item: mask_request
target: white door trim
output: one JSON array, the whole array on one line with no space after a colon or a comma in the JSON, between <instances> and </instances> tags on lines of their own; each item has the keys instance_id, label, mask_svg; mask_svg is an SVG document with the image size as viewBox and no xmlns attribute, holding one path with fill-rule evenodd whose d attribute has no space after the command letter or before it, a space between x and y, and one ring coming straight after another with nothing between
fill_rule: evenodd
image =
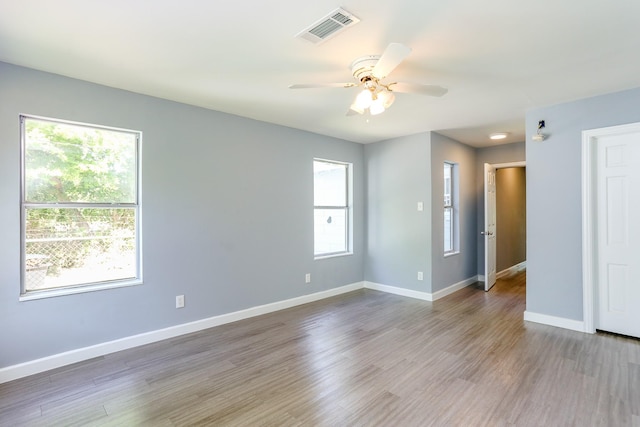
<instances>
[{"instance_id":1,"label":"white door trim","mask_svg":"<svg viewBox=\"0 0 640 427\"><path fill-rule=\"evenodd\" d=\"M583 314L584 332L589 333L596 333L595 316L596 309L594 296L596 292L597 283L595 270L597 266L596 227L596 218L597 201L596 194L597 186L595 181L597 168L597 157L596 144L599 137L640 132L640 123L621 125L582 131L582 262L583 284Z\"/></svg>"},{"instance_id":2,"label":"white door trim","mask_svg":"<svg viewBox=\"0 0 640 427\"><path fill-rule=\"evenodd\" d=\"M503 163L495 164L491 164L494 168L499 169L503 168L522 167L526 167L526 161L520 161L516 162Z\"/></svg>"}]
</instances>

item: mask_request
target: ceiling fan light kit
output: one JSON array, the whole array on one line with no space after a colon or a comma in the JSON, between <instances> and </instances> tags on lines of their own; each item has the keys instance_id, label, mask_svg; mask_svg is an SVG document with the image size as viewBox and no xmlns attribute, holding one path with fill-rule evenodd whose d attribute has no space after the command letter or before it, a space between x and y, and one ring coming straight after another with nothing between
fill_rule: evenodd
<instances>
[{"instance_id":1,"label":"ceiling fan light kit","mask_svg":"<svg viewBox=\"0 0 640 427\"><path fill-rule=\"evenodd\" d=\"M365 89L357 95L353 104L361 110L365 110L370 107L373 101L373 93L369 89Z\"/></svg>"},{"instance_id":2,"label":"ceiling fan light kit","mask_svg":"<svg viewBox=\"0 0 640 427\"><path fill-rule=\"evenodd\" d=\"M385 111L385 108L381 99L378 99L374 100L369 108L369 113L372 115L376 115L380 114Z\"/></svg>"},{"instance_id":3,"label":"ceiling fan light kit","mask_svg":"<svg viewBox=\"0 0 640 427\"><path fill-rule=\"evenodd\" d=\"M384 91L378 94L378 99L381 99L383 104L384 108L387 109L392 105L395 100L395 95L392 91L388 90L390 91Z\"/></svg>"},{"instance_id":4,"label":"ceiling fan light kit","mask_svg":"<svg viewBox=\"0 0 640 427\"><path fill-rule=\"evenodd\" d=\"M363 114L368 110L369 114L374 115L380 114L390 107L393 103L395 99L395 96L389 87L381 84L375 78L367 77L362 80L368 80L364 83L365 89L357 95L350 109L351 110L359 114Z\"/></svg>"},{"instance_id":5,"label":"ceiling fan light kit","mask_svg":"<svg viewBox=\"0 0 640 427\"><path fill-rule=\"evenodd\" d=\"M390 43L382 55L369 55L358 58L351 63L351 69L353 77L358 83L299 84L288 86L292 89L329 87L341 87L345 88L357 86L364 88L356 97L347 114L348 115L369 113L371 115L377 115L382 113L394 103L395 97L392 86L397 85L397 92L417 93L432 96L442 96L447 93L447 89L440 86L392 82L387 84L382 82L411 52L410 48L399 43Z\"/></svg>"}]
</instances>

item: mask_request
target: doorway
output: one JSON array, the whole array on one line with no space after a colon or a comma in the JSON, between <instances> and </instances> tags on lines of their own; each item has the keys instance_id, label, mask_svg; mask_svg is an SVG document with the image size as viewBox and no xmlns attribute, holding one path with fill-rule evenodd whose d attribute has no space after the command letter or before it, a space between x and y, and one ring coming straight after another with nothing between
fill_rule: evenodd
<instances>
[{"instance_id":1,"label":"doorway","mask_svg":"<svg viewBox=\"0 0 640 427\"><path fill-rule=\"evenodd\" d=\"M484 164L484 228L481 232L484 238L484 264L485 268L484 283L485 291L489 291L499 277L523 269L526 258L520 259L524 253L526 245L524 240L517 248L519 252L511 257L510 250L516 249L516 245L505 248L505 242L510 241L504 238L503 233L512 233L517 229L520 233L508 237L526 239L526 219L525 212L526 190L522 188L523 194L518 195L516 186L505 186L502 191L512 192L511 197L500 197L499 181L500 171L509 169L518 168L521 172L522 185L524 185L524 169L526 165L525 161L495 164ZM521 217L517 218L510 214L509 203L517 195L517 203L521 201ZM496 271L499 255L508 259L500 264L500 271ZM500 217L511 222L507 227L500 227ZM509 259L519 259L517 264L509 264ZM513 179L517 178L519 174L513 174ZM502 240L502 246L499 251L498 246ZM502 185L506 184L503 179ZM498 214L500 209L502 214Z\"/></svg>"}]
</instances>

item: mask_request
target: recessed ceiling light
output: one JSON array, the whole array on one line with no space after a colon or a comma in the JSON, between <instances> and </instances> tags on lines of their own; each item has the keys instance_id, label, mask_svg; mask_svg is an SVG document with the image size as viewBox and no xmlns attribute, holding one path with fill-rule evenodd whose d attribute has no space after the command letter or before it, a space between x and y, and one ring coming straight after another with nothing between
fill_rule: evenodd
<instances>
[{"instance_id":1,"label":"recessed ceiling light","mask_svg":"<svg viewBox=\"0 0 640 427\"><path fill-rule=\"evenodd\" d=\"M489 135L490 139L494 140L498 140L505 139L508 135L509 134L505 132L502 132L498 133L493 133Z\"/></svg>"}]
</instances>

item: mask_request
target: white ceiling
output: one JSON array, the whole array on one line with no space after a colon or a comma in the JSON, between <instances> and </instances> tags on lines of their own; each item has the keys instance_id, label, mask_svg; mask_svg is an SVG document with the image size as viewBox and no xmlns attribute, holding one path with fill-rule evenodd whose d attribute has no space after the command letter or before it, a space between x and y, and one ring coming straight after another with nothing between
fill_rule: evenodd
<instances>
[{"instance_id":1,"label":"white ceiling","mask_svg":"<svg viewBox=\"0 0 640 427\"><path fill-rule=\"evenodd\" d=\"M492 145L487 134L500 131L511 132L506 142L524 141L524 116L528 109L640 86L640 1L636 0L393 0L240 1L236 0L121 0L99 1L77 0L0 0L0 61L10 63L339 138L365 143L432 130L477 147ZM341 88L290 90L290 83L352 82L349 64L359 56L381 53L390 42L400 42L412 48L411 54L390 76L392 80L442 85L450 90L442 99L413 94L398 94L394 105L382 115L371 117L344 115L358 90ZM356 15L361 22L321 45L314 45L293 36L339 6Z\"/></svg>"}]
</instances>

